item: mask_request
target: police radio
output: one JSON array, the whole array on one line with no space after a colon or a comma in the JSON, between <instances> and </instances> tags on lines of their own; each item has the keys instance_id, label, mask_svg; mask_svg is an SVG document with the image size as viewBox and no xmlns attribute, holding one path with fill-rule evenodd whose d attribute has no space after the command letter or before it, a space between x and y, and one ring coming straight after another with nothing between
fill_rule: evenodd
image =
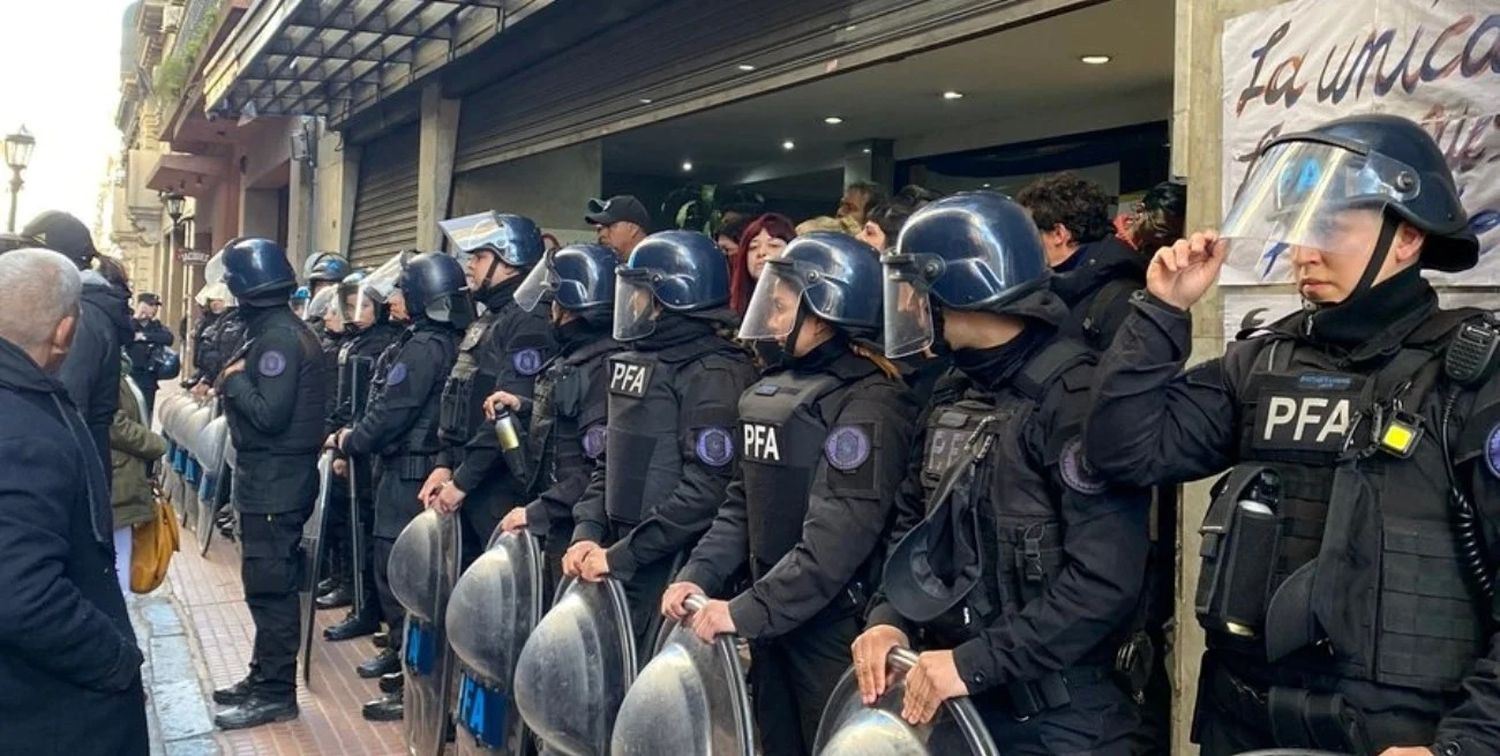
<instances>
[{"instance_id":1,"label":"police radio","mask_svg":"<svg viewBox=\"0 0 1500 756\"><path fill-rule=\"evenodd\" d=\"M1494 315L1487 315L1481 319L1465 323L1458 328L1449 344L1445 354L1444 371L1449 379L1464 387L1476 387L1487 380L1494 367L1497 348L1500 344L1500 329L1496 325Z\"/></svg>"},{"instance_id":2,"label":"police radio","mask_svg":"<svg viewBox=\"0 0 1500 756\"><path fill-rule=\"evenodd\" d=\"M1280 499L1280 479L1275 471L1262 466L1245 466L1232 471L1220 481L1200 531L1203 540L1200 552L1203 562L1195 599L1196 614L1205 628L1220 631L1239 638L1252 639L1260 635L1265 616L1278 528L1276 512Z\"/></svg>"}]
</instances>

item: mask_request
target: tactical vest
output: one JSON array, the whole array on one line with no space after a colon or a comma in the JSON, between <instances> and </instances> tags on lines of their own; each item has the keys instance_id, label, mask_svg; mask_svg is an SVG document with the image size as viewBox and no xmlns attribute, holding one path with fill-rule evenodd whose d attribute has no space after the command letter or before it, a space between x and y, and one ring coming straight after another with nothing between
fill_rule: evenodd
<instances>
[{"instance_id":1,"label":"tactical vest","mask_svg":"<svg viewBox=\"0 0 1500 756\"><path fill-rule=\"evenodd\" d=\"M500 318L501 310L488 311L469 325L458 347L458 356L442 390L440 420L440 437L445 444L461 447L473 438L485 420L483 413L483 400L493 392L501 371L500 354L491 347L494 342L491 333Z\"/></svg>"},{"instance_id":2,"label":"tactical vest","mask_svg":"<svg viewBox=\"0 0 1500 756\"><path fill-rule=\"evenodd\" d=\"M620 349L618 342L603 337L568 354L555 358L537 378L534 385L531 414L526 439L528 459L537 460L528 490L534 494L555 481L557 474L557 445L562 431L570 428L575 436L584 401L590 392L591 365L609 353Z\"/></svg>"},{"instance_id":3,"label":"tactical vest","mask_svg":"<svg viewBox=\"0 0 1500 756\"><path fill-rule=\"evenodd\" d=\"M291 453L314 452L321 446L325 433L325 404L327 387L322 352L316 339L288 309L284 320L278 312L258 322L256 333L245 333L245 342L225 365L245 356L257 338L275 329L291 330L295 335L301 352L297 378L299 391L289 423L283 431L269 437L247 422L234 423L236 450L241 454L260 451L282 454ZM244 371L255 380L258 372L253 364Z\"/></svg>"},{"instance_id":4,"label":"tactical vest","mask_svg":"<svg viewBox=\"0 0 1500 756\"><path fill-rule=\"evenodd\" d=\"M1040 597L1050 581L1064 567L1063 526L1058 510L1059 493L1021 445L1024 431L1051 384L1088 359L1088 349L1074 340L1057 340L1032 357L1009 384L997 393L967 387L952 401L934 406L927 419L920 477L930 512L944 495L967 498L974 503L978 514L979 580L963 601L932 623L934 637L959 643Z\"/></svg>"},{"instance_id":5,"label":"tactical vest","mask_svg":"<svg viewBox=\"0 0 1500 756\"><path fill-rule=\"evenodd\" d=\"M743 394L739 402L741 441L741 469L747 513L750 562L753 576L758 579L796 545L801 538L812 484L823 454L824 444L848 392L838 391L848 384L838 376L824 373L806 375L784 372L763 378Z\"/></svg>"},{"instance_id":6,"label":"tactical vest","mask_svg":"<svg viewBox=\"0 0 1500 756\"><path fill-rule=\"evenodd\" d=\"M679 400L676 389L678 371L697 367L691 363L714 351L734 349L717 338L707 338L650 352L628 351L610 356L608 369L609 413L606 447L606 511L613 522L632 527L650 514L654 505L667 500L676 489L681 479L683 466Z\"/></svg>"},{"instance_id":7,"label":"tactical vest","mask_svg":"<svg viewBox=\"0 0 1500 756\"><path fill-rule=\"evenodd\" d=\"M350 419L356 419L363 415L369 396L370 382L375 360L360 353L358 349L358 342L354 341L344 345L339 352L338 367L337 402Z\"/></svg>"},{"instance_id":8,"label":"tactical vest","mask_svg":"<svg viewBox=\"0 0 1500 756\"><path fill-rule=\"evenodd\" d=\"M1221 632L1210 634L1212 644L1263 655L1267 649L1324 646L1326 652L1312 653L1314 666L1338 676L1436 692L1454 692L1483 648L1483 613L1468 588L1451 521L1448 487L1449 464L1438 441L1442 355L1447 335L1464 316L1446 311L1429 320L1385 366L1371 374L1352 373L1327 354L1280 334L1266 339L1241 390L1239 463L1268 469L1280 482L1266 591L1266 647ZM1406 453L1382 447L1405 437L1389 435L1393 417L1418 432ZM1272 662L1290 652L1275 652Z\"/></svg>"}]
</instances>

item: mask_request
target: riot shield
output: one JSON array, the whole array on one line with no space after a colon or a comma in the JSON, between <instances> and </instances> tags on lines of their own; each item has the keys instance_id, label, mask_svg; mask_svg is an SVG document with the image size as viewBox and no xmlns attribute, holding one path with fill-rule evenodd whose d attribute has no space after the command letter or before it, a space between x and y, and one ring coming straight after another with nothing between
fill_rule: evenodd
<instances>
[{"instance_id":1,"label":"riot shield","mask_svg":"<svg viewBox=\"0 0 1500 756\"><path fill-rule=\"evenodd\" d=\"M942 754L972 754L976 756L996 756L999 752L973 705L966 697L945 702L932 722L919 727L910 726L900 715L906 690L904 676L916 661L916 654L906 649L894 648L886 661L896 671L897 679L871 707L863 704L853 669L847 671L831 695L819 725L814 751L821 756L924 756Z\"/></svg>"},{"instance_id":2,"label":"riot shield","mask_svg":"<svg viewBox=\"0 0 1500 756\"><path fill-rule=\"evenodd\" d=\"M664 627L661 644L655 656L643 668L621 704L611 738L611 756L653 756L657 754L700 754L704 756L753 756L755 752L753 719L734 635L721 635L711 643L704 643L689 628L675 624ZM691 611L699 611L707 600L702 596L693 596L686 602Z\"/></svg>"},{"instance_id":3,"label":"riot shield","mask_svg":"<svg viewBox=\"0 0 1500 756\"><path fill-rule=\"evenodd\" d=\"M407 611L402 657L404 684L404 737L409 753L419 756L439 754L445 742L453 683L454 662L446 636L446 608L461 565L461 542L459 514L427 510L415 517L402 532L393 546L387 569L391 592Z\"/></svg>"},{"instance_id":4,"label":"riot shield","mask_svg":"<svg viewBox=\"0 0 1500 756\"><path fill-rule=\"evenodd\" d=\"M527 727L535 734L543 753L558 753L573 756L601 756L609 752L610 736L620 704L634 679L637 667L633 632L624 592L618 580L609 578L597 583L573 580L564 582L556 601L527 640L518 659L514 684L516 705Z\"/></svg>"},{"instance_id":5,"label":"riot shield","mask_svg":"<svg viewBox=\"0 0 1500 756\"><path fill-rule=\"evenodd\" d=\"M202 432L200 441L202 476L198 489L199 509L198 522L208 522L208 527L199 527L195 532L200 550L200 556L206 555L214 532L213 521L227 491L228 472L225 462L225 448L228 444L229 432L226 418L221 415L211 420Z\"/></svg>"},{"instance_id":6,"label":"riot shield","mask_svg":"<svg viewBox=\"0 0 1500 756\"><path fill-rule=\"evenodd\" d=\"M330 508L330 498L334 452L330 449L323 452L318 460L319 490L313 511L303 527L302 540L302 580L300 593L301 607L301 656L304 683L310 685L315 606L313 593L320 578L319 568L323 561L326 545L323 535Z\"/></svg>"},{"instance_id":7,"label":"riot shield","mask_svg":"<svg viewBox=\"0 0 1500 756\"><path fill-rule=\"evenodd\" d=\"M357 472L357 462L355 456L351 455L345 458L347 479L350 535L352 554L353 610L356 616L365 617L367 596L366 591L367 545L359 496L360 489Z\"/></svg>"},{"instance_id":8,"label":"riot shield","mask_svg":"<svg viewBox=\"0 0 1500 756\"><path fill-rule=\"evenodd\" d=\"M513 692L516 662L525 641L542 617L543 561L541 547L536 537L523 531L499 535L457 581L447 607L446 624L449 643L458 661L459 687L456 712L458 754L527 753L527 733L515 707Z\"/></svg>"}]
</instances>

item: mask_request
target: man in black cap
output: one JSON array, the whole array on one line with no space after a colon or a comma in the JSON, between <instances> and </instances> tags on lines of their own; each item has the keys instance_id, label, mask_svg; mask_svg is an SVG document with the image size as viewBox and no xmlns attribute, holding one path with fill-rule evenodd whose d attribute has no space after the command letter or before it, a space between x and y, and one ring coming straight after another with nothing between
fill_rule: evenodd
<instances>
[{"instance_id":1,"label":"man in black cap","mask_svg":"<svg viewBox=\"0 0 1500 756\"><path fill-rule=\"evenodd\" d=\"M636 197L629 195L618 195L606 200L590 199L589 211L584 220L597 228L597 242L614 250L621 261L627 260L637 244L647 236L652 225L650 215L644 206Z\"/></svg>"},{"instance_id":2,"label":"man in black cap","mask_svg":"<svg viewBox=\"0 0 1500 756\"><path fill-rule=\"evenodd\" d=\"M156 359L160 352L174 343L173 334L158 320L161 304L160 298L154 293L144 292L136 296L133 340L126 344L125 351L131 362L131 375L143 395L146 414L150 417L154 407L154 399L158 386Z\"/></svg>"},{"instance_id":3,"label":"man in black cap","mask_svg":"<svg viewBox=\"0 0 1500 756\"><path fill-rule=\"evenodd\" d=\"M84 417L105 470L111 470L109 432L118 404L121 344L132 339L131 315L127 303L128 293L112 286L90 266L97 253L88 230L81 221L66 212L51 210L39 215L24 227L21 234L38 246L56 251L71 259L80 270L83 283L81 314L74 342L57 376Z\"/></svg>"}]
</instances>

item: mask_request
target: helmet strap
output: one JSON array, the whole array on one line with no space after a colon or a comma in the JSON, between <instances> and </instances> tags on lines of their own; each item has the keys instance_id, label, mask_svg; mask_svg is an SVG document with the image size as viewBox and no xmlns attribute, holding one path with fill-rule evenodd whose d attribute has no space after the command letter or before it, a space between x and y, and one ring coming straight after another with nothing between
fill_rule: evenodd
<instances>
[{"instance_id":1,"label":"helmet strap","mask_svg":"<svg viewBox=\"0 0 1500 756\"><path fill-rule=\"evenodd\" d=\"M1374 287L1376 278L1390 252L1399 224L1389 212L1382 212L1382 226L1371 257L1356 287L1350 294L1350 299L1362 295Z\"/></svg>"}]
</instances>

